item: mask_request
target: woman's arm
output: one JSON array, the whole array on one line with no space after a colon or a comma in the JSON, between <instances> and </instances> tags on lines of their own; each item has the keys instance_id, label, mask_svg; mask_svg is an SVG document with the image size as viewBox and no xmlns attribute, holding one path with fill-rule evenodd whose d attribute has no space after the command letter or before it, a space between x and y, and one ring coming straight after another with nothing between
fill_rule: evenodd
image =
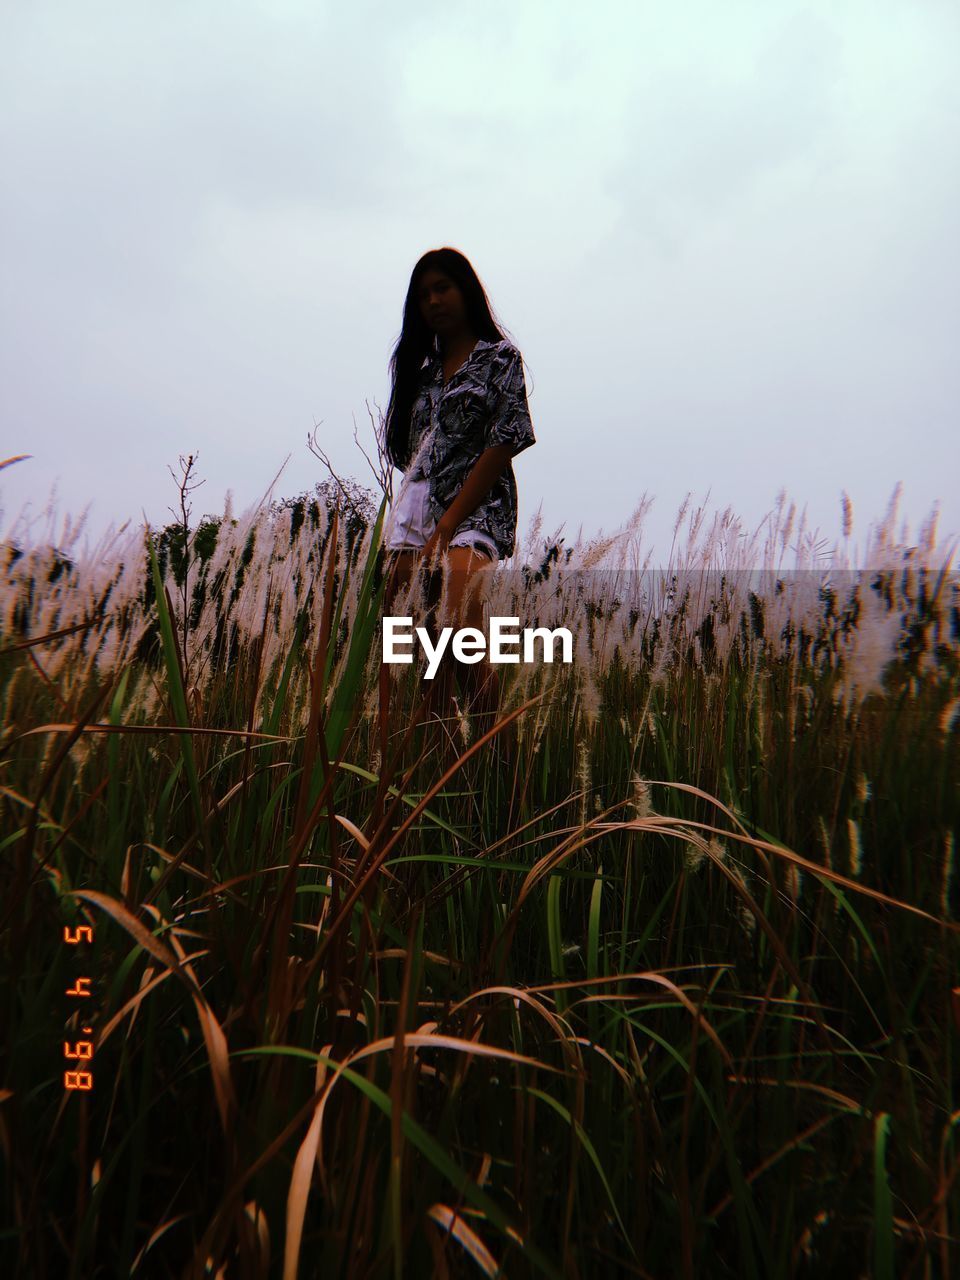
<instances>
[{"instance_id":1,"label":"woman's arm","mask_svg":"<svg viewBox=\"0 0 960 1280\"><path fill-rule=\"evenodd\" d=\"M450 539L463 520L473 513L488 494L515 452L511 445L497 445L487 449L481 454L456 497L438 522L438 529Z\"/></svg>"},{"instance_id":2,"label":"woman's arm","mask_svg":"<svg viewBox=\"0 0 960 1280\"><path fill-rule=\"evenodd\" d=\"M434 555L444 553L459 525L468 516L473 513L487 495L515 452L513 445L497 445L486 449L480 456L465 481L460 491L445 512L425 544L421 554L427 563L432 562Z\"/></svg>"}]
</instances>

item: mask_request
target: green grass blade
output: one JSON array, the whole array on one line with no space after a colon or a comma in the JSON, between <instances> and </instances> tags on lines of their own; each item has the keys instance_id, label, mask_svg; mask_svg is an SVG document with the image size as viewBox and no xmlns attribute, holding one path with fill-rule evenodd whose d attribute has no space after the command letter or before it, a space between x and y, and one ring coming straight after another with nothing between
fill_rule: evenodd
<instances>
[{"instance_id":1,"label":"green grass blade","mask_svg":"<svg viewBox=\"0 0 960 1280\"><path fill-rule=\"evenodd\" d=\"M816 880L825 887L849 916L856 929L870 950L880 975L886 980L885 971L875 944L863 921L842 890L827 878L817 875ZM760 834L767 838L762 831Z\"/></svg>"},{"instance_id":2,"label":"green grass blade","mask_svg":"<svg viewBox=\"0 0 960 1280\"><path fill-rule=\"evenodd\" d=\"M890 1118L888 1113L881 1113L875 1118L874 1129L873 1192L874 1206L874 1243L873 1272L874 1280L895 1280L894 1259L892 1199L887 1176L886 1155Z\"/></svg>"},{"instance_id":3,"label":"green grass blade","mask_svg":"<svg viewBox=\"0 0 960 1280\"><path fill-rule=\"evenodd\" d=\"M552 1280L562 1280L562 1276L542 1251L523 1237L522 1233L495 1201L480 1188L473 1180L405 1110L400 1121L404 1136L469 1203L474 1208L484 1215L515 1247L519 1246L525 1258L539 1271ZM353 1069L345 1067L341 1069L342 1076L362 1093L389 1119L392 1113L392 1104L389 1095ZM339 1062L312 1053L283 1046L263 1046L250 1050L241 1050L229 1056L236 1057L281 1053L305 1058L314 1063L323 1061L332 1071L341 1067Z\"/></svg>"},{"instance_id":4,"label":"green grass blade","mask_svg":"<svg viewBox=\"0 0 960 1280\"><path fill-rule=\"evenodd\" d=\"M594 1145L580 1123L572 1115L569 1110L553 1097L537 1088L525 1087L526 1092L547 1104L576 1132L578 1140L592 1163L601 1181L626 1243L634 1257L637 1256L615 1200L613 1193Z\"/></svg>"},{"instance_id":5,"label":"green grass blade","mask_svg":"<svg viewBox=\"0 0 960 1280\"><path fill-rule=\"evenodd\" d=\"M546 899L548 945L552 977L555 982L565 982L565 972L563 960L560 908L560 893L562 881L558 875L554 874L549 877ZM555 992L557 1011L563 1014L568 1006L568 997L566 992L559 991Z\"/></svg>"}]
</instances>

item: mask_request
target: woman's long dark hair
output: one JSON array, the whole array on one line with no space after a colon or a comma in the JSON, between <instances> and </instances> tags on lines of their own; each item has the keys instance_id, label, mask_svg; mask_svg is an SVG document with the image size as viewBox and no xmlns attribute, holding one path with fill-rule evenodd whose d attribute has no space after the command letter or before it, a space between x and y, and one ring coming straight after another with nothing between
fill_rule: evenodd
<instances>
[{"instance_id":1,"label":"woman's long dark hair","mask_svg":"<svg viewBox=\"0 0 960 1280\"><path fill-rule=\"evenodd\" d=\"M420 374L424 358L437 350L434 333L421 317L418 294L421 278L429 268L438 270L452 279L462 291L469 325L476 337L490 341L500 341L506 337L494 319L485 291L473 267L465 256L453 248L444 247L428 251L420 258L413 269L404 305L402 329L389 364L392 386L386 421L385 443L388 458L393 465L405 470L410 460L410 433L412 408L419 390Z\"/></svg>"}]
</instances>

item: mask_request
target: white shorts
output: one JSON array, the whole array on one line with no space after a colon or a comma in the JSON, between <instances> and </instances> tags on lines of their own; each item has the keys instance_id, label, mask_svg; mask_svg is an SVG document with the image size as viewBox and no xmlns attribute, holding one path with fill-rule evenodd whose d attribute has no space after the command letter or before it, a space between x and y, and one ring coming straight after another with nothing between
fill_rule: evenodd
<instances>
[{"instance_id":1,"label":"white shorts","mask_svg":"<svg viewBox=\"0 0 960 1280\"><path fill-rule=\"evenodd\" d=\"M425 479L405 479L386 522L384 544L389 549L416 549L424 546L437 526L429 511L429 482ZM470 528L457 530L448 545L452 547L467 547L487 555L495 563L499 557L496 545L488 535L480 531Z\"/></svg>"}]
</instances>

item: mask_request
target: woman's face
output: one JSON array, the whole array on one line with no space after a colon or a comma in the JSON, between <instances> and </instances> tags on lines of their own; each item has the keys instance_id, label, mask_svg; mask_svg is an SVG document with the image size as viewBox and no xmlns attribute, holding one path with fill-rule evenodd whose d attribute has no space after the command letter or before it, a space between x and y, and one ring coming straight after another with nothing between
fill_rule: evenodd
<instances>
[{"instance_id":1,"label":"woman's face","mask_svg":"<svg viewBox=\"0 0 960 1280\"><path fill-rule=\"evenodd\" d=\"M441 336L454 333L465 328L467 324L466 309L461 289L448 275L432 267L424 272L418 285L417 294L421 315L428 327Z\"/></svg>"}]
</instances>

